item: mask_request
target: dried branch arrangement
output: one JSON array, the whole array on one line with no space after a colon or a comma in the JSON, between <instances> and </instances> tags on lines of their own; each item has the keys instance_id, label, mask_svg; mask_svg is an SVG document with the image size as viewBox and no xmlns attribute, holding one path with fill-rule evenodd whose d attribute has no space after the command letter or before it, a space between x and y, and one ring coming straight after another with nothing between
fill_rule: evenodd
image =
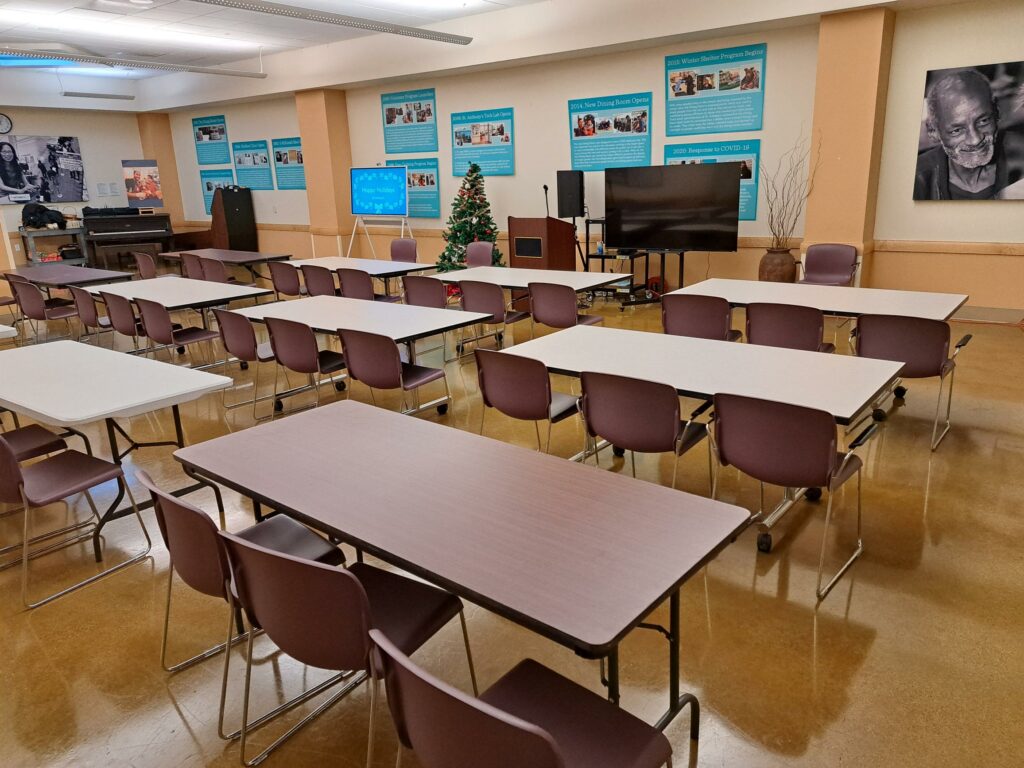
<instances>
[{"instance_id":1,"label":"dried branch arrangement","mask_svg":"<svg viewBox=\"0 0 1024 768\"><path fill-rule=\"evenodd\" d=\"M780 156L774 170L768 170L763 162L759 165L768 213L768 225L771 236L771 250L788 249L789 240L793 235L808 198L813 191L814 179L820 164L820 142L809 173L807 167L811 154L811 141L802 134L792 147Z\"/></svg>"}]
</instances>

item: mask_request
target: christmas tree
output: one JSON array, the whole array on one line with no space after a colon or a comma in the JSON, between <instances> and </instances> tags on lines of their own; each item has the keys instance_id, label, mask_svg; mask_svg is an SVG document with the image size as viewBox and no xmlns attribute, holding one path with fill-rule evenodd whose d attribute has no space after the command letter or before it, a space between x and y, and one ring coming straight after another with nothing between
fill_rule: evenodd
<instances>
[{"instance_id":1,"label":"christmas tree","mask_svg":"<svg viewBox=\"0 0 1024 768\"><path fill-rule=\"evenodd\" d=\"M475 241L488 241L496 244L497 230L484 189L484 180L479 166L473 162L469 167L454 202L443 236L447 244L439 259L437 266L438 271L444 272L465 268L466 245ZM494 265L501 265L501 253L495 246L491 260Z\"/></svg>"}]
</instances>

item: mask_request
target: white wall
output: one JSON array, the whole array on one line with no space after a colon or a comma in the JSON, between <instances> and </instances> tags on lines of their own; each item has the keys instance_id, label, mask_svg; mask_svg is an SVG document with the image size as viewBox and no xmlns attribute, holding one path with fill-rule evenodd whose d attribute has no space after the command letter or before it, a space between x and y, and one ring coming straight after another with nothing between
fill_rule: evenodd
<instances>
[{"instance_id":1,"label":"white wall","mask_svg":"<svg viewBox=\"0 0 1024 768\"><path fill-rule=\"evenodd\" d=\"M191 122L194 117L225 114L229 141L236 142L266 139L269 147L271 139L299 136L299 130L293 95L258 102L214 105L171 113L171 127L186 219L192 221L207 220L200 182L200 170L230 167L226 165L198 166ZM309 224L306 190L278 190L270 191L255 190L253 195L257 221L262 224Z\"/></svg>"},{"instance_id":2,"label":"white wall","mask_svg":"<svg viewBox=\"0 0 1024 768\"><path fill-rule=\"evenodd\" d=\"M818 32L815 24L727 38L712 38L695 42L459 75L405 81L347 92L347 100L354 165L372 165L406 155L385 155L379 94L408 88L435 87L437 93L442 219L413 219L413 227L442 228L461 179L451 176L450 113L511 106L515 108L516 176L486 178L486 187L498 227L505 230L508 215L535 216L544 214L543 184L550 185L552 212L555 208L555 170L570 168L567 100L646 91L653 92L652 128L652 164L662 164L664 144L741 139L762 139L762 160L773 164L801 132L808 137L811 131ZM665 138L664 59L666 55L761 42L767 42L764 131ZM603 173L586 173L586 199L593 216L603 215ZM740 236L768 235L762 197L756 222L741 222ZM421 154L408 157L429 157L433 154Z\"/></svg>"},{"instance_id":3,"label":"white wall","mask_svg":"<svg viewBox=\"0 0 1024 768\"><path fill-rule=\"evenodd\" d=\"M960 241L979 242L1024 242L1024 203L1017 201L913 201L912 196L926 72L930 70L1024 60L1024 3L1019 0L1000 0L898 13L896 20L879 184L875 238L881 240Z\"/></svg>"}]
</instances>

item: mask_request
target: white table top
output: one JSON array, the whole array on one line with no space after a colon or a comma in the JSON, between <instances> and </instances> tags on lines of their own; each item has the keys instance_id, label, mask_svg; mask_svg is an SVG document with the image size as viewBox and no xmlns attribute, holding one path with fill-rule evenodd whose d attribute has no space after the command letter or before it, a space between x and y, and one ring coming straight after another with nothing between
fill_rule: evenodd
<instances>
[{"instance_id":1,"label":"white table top","mask_svg":"<svg viewBox=\"0 0 1024 768\"><path fill-rule=\"evenodd\" d=\"M308 265L321 266L333 271L340 268L346 268L360 270L376 277L389 277L424 271L436 268L436 264L391 261L393 260L352 258L336 256L298 260L294 260L289 263L297 267Z\"/></svg>"},{"instance_id":2,"label":"white table top","mask_svg":"<svg viewBox=\"0 0 1024 768\"><path fill-rule=\"evenodd\" d=\"M765 302L807 306L819 309L828 314L843 316L858 316L862 314L888 314L946 320L967 301L969 295L852 287L822 286L809 284L768 282L714 278L673 291L668 294L694 294L723 297L736 307L758 302Z\"/></svg>"},{"instance_id":3,"label":"white table top","mask_svg":"<svg viewBox=\"0 0 1024 768\"><path fill-rule=\"evenodd\" d=\"M12 327L4 325L0 325L0 339L11 338L17 336L17 330Z\"/></svg>"},{"instance_id":4,"label":"white table top","mask_svg":"<svg viewBox=\"0 0 1024 768\"><path fill-rule=\"evenodd\" d=\"M242 286L167 275L157 278L109 284L86 286L85 290L98 297L101 291L122 296L131 300L138 298L154 301L169 309L196 308L225 304L231 301L273 294L272 290L263 288Z\"/></svg>"},{"instance_id":5,"label":"white table top","mask_svg":"<svg viewBox=\"0 0 1024 768\"><path fill-rule=\"evenodd\" d=\"M67 427L90 423L107 418L137 415L197 399L207 393L224 389L232 384L231 378L67 340L27 346L0 352L0 406L49 425Z\"/></svg>"},{"instance_id":6,"label":"white table top","mask_svg":"<svg viewBox=\"0 0 1024 768\"><path fill-rule=\"evenodd\" d=\"M393 303L324 296L316 296L293 300L262 304L235 311L253 320L260 321L267 317L280 318L305 324L316 331L333 334L339 329L357 330L389 336L397 342L419 339L478 322L489 316L479 313L464 312L454 309L437 309Z\"/></svg>"},{"instance_id":7,"label":"white table top","mask_svg":"<svg viewBox=\"0 0 1024 768\"><path fill-rule=\"evenodd\" d=\"M508 348L504 352L541 360L552 371L573 375L586 371L608 373L670 384L682 395L705 398L721 393L737 394L820 409L832 414L841 425L851 422L897 375L903 363L839 355L668 335L648 332L589 326L576 326Z\"/></svg>"},{"instance_id":8,"label":"white table top","mask_svg":"<svg viewBox=\"0 0 1024 768\"><path fill-rule=\"evenodd\" d=\"M614 273L585 272L499 267L488 267L478 267L438 274L432 276L446 283L453 283L465 280L472 280L494 284L507 289L526 289L531 282L566 285L578 292L591 290L623 280L623 275Z\"/></svg>"}]
</instances>

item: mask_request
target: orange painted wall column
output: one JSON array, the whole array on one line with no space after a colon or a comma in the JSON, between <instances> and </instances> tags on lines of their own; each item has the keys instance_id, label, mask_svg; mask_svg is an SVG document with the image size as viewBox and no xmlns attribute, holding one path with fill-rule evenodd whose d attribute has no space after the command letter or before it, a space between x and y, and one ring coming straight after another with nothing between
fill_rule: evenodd
<instances>
[{"instance_id":1,"label":"orange painted wall column","mask_svg":"<svg viewBox=\"0 0 1024 768\"><path fill-rule=\"evenodd\" d=\"M294 95L301 138L306 179L311 242L315 256L343 255L353 226L349 184L349 170L352 165L352 154L349 133L346 93L339 90L312 90L298 92Z\"/></svg>"},{"instance_id":2,"label":"orange painted wall column","mask_svg":"<svg viewBox=\"0 0 1024 768\"><path fill-rule=\"evenodd\" d=\"M137 119L140 138L144 159L156 161L160 172L160 182L163 195L163 210L170 216L173 227L180 228L184 222L185 218L177 165L168 113L137 113Z\"/></svg>"},{"instance_id":3,"label":"orange painted wall column","mask_svg":"<svg viewBox=\"0 0 1024 768\"><path fill-rule=\"evenodd\" d=\"M812 138L811 163L820 160L814 180L814 188L807 202L803 247L818 242L841 242L855 245L862 257L861 284L870 285L871 255L874 249L875 213L895 14L887 9L873 8L823 16L820 25Z\"/></svg>"}]
</instances>

